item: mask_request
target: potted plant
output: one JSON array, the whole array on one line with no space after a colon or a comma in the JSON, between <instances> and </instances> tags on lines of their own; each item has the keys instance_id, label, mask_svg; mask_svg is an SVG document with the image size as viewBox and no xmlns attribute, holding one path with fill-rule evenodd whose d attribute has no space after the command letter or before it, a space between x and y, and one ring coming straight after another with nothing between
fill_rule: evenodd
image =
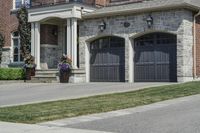
<instances>
[{"instance_id":1,"label":"potted plant","mask_svg":"<svg viewBox=\"0 0 200 133\"><path fill-rule=\"evenodd\" d=\"M31 80L31 76L35 76L35 71L36 65L34 59L35 58L31 55L30 55L26 57L25 60L24 68L25 72L25 79L27 80Z\"/></svg>"},{"instance_id":2,"label":"potted plant","mask_svg":"<svg viewBox=\"0 0 200 133\"><path fill-rule=\"evenodd\" d=\"M60 83L68 83L71 71L72 66L71 68L71 62L72 62L70 58L69 58L65 55L63 55L60 60L60 63L58 64L59 74Z\"/></svg>"}]
</instances>

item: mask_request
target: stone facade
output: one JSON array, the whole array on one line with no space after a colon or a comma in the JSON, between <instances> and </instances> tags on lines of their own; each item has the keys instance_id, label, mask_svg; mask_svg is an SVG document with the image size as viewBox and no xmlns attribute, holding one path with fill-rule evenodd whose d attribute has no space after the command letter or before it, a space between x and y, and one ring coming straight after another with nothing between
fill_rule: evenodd
<instances>
[{"instance_id":1,"label":"stone facade","mask_svg":"<svg viewBox=\"0 0 200 133\"><path fill-rule=\"evenodd\" d=\"M10 60L11 56L10 58L11 53L11 49L9 48L4 47L3 50L2 55L1 59L2 58L1 68L2 67L8 67L9 63L10 65L11 59Z\"/></svg>"},{"instance_id":2,"label":"stone facade","mask_svg":"<svg viewBox=\"0 0 200 133\"><path fill-rule=\"evenodd\" d=\"M132 68L134 65L133 59L131 59L130 53L135 51L132 49L134 37L135 38L145 34L155 32L165 32L177 35L177 76L179 82L189 81L193 79L193 57L192 53L193 41L193 13L188 10L181 9L179 10L172 10L168 11L152 12L151 15L153 18L153 28L148 28L146 21L147 16L148 17L149 13L147 13L123 16L115 16L102 18L92 19L87 19L79 23L80 29L80 33L79 37L80 45L80 69L89 69L84 67L88 64L86 57L87 45L93 40L100 37L105 36L118 36L126 39L125 46L125 51L126 49L125 55L126 61L125 59L126 81L131 81L134 74L131 74ZM99 31L98 26L102 21L103 19L106 24L106 30L102 32ZM123 27L125 22L131 23L128 28Z\"/></svg>"}]
</instances>

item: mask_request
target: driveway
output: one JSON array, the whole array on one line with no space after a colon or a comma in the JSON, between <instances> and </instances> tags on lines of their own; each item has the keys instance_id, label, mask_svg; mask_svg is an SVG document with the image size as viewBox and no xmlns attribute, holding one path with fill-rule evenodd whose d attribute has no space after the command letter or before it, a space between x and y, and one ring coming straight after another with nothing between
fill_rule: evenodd
<instances>
[{"instance_id":1,"label":"driveway","mask_svg":"<svg viewBox=\"0 0 200 133\"><path fill-rule=\"evenodd\" d=\"M41 102L48 101L60 100L67 99L71 99L85 97L96 95L106 94L118 92L123 92L136 90L145 88L149 87L160 86L168 84L173 84L171 83L119 83L93 83L71 84L63 84L53 83L49 84L35 83L10 83L8 84L1 84L0 87L0 107L6 106L19 105L24 104Z\"/></svg>"}]
</instances>

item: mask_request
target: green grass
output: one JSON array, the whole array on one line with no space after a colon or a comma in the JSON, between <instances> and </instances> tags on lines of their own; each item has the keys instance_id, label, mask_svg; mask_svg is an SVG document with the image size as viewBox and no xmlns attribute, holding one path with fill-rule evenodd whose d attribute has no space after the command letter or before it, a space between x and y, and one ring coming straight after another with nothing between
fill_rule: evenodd
<instances>
[{"instance_id":1,"label":"green grass","mask_svg":"<svg viewBox=\"0 0 200 133\"><path fill-rule=\"evenodd\" d=\"M65 118L73 117L95 113L105 112L122 109L135 107L138 106L145 105L165 100L182 97L191 95L200 94L200 82L191 82L189 83L171 85L159 87L154 87L142 90L135 91L131 92L111 94L105 95L96 96L84 98L69 100L63 100L59 101L42 103L26 105L10 107L6 107L0 108L0 120L3 121L13 122L26 123L36 123Z\"/></svg>"}]
</instances>

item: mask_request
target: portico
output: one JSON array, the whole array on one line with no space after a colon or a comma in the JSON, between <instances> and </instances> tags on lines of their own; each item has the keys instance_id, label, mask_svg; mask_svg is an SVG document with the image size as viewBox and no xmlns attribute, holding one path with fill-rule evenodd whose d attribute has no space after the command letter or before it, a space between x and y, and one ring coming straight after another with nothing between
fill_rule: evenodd
<instances>
[{"instance_id":1,"label":"portico","mask_svg":"<svg viewBox=\"0 0 200 133\"><path fill-rule=\"evenodd\" d=\"M62 54L66 54L68 57L72 59L72 65L73 69L77 69L78 67L78 51L77 46L78 48L78 41L77 43L78 37L78 20L81 19L82 13L90 12L94 10L90 7L83 7L82 5L76 4L62 4L64 5L60 5L40 8L33 8L29 9L29 22L31 22L31 54L35 57L35 61L37 65L37 70L44 69L56 68L58 62Z\"/></svg>"}]
</instances>

